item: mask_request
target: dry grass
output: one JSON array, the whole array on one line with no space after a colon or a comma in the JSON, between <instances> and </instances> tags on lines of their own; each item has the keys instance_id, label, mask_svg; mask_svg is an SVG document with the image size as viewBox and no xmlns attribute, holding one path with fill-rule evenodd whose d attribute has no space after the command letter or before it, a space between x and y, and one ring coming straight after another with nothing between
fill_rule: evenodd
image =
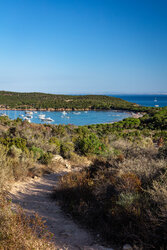
<instances>
[{"instance_id":1,"label":"dry grass","mask_svg":"<svg viewBox=\"0 0 167 250\"><path fill-rule=\"evenodd\" d=\"M55 249L55 248L52 242L51 243L52 236L47 230L44 224L37 214L34 218L27 217L19 207L18 207L16 212L13 212L11 208L11 203L8 201L1 195L0 198L0 249L4 250L6 249L11 250L16 249L20 250L24 249L26 250L39 249L43 250L50 249Z\"/></svg>"},{"instance_id":2,"label":"dry grass","mask_svg":"<svg viewBox=\"0 0 167 250\"><path fill-rule=\"evenodd\" d=\"M133 130L115 131L115 134L109 128L103 136L104 127L101 131L97 128L89 131L87 127L76 129L72 126L59 126L31 124L19 121L10 121L0 124L0 189L4 190L9 183L30 177L41 176L46 173L68 170L74 167L83 170L79 173L71 173L63 177L60 182L59 190L56 190L55 195L61 202L62 207L90 227L99 232L106 241L110 241L114 240L120 243L134 243L147 249L152 247L156 248L163 247L166 239L165 239L167 215L166 216L167 207L166 202L167 198L166 173L166 146L158 149L158 144L154 147L155 137L153 132L145 133ZM1 204L1 225L0 227L2 238L0 249L44 249L39 244L45 245L45 237L38 241L38 233L34 235L31 230L32 229L38 232L42 226L37 218L34 221L26 219L22 212L15 214L11 211L9 203L3 201ZM93 145L90 140L86 142L92 146L93 153L88 160L84 155L81 147L78 152L76 141L80 138L83 138L88 135L95 137L97 142ZM67 160L60 162L51 161L52 154L60 154L64 157L70 162L71 168L66 163ZM102 142L105 144L105 150L97 155L93 149ZM90 168L91 162L94 162Z\"/></svg>"},{"instance_id":3,"label":"dry grass","mask_svg":"<svg viewBox=\"0 0 167 250\"><path fill-rule=\"evenodd\" d=\"M99 233L103 240L110 242L115 241L116 244L123 244L128 242L144 249L165 249L167 242L167 190L167 162L163 157L159 158L157 147L147 147L121 141L113 145L122 153L113 157L109 157L109 160L102 158L94 161L94 164L90 167L77 173L70 173L60 179L59 187L55 191L53 197L59 200L62 208L76 218L82 223Z\"/></svg>"}]
</instances>

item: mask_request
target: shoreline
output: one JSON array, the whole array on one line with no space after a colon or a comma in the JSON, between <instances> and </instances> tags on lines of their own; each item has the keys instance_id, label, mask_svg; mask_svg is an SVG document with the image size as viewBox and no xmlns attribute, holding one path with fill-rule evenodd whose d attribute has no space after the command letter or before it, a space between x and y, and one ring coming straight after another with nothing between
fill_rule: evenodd
<instances>
[{"instance_id":1,"label":"shoreline","mask_svg":"<svg viewBox=\"0 0 167 250\"><path fill-rule=\"evenodd\" d=\"M8 108L0 108L0 111L25 111L23 112L30 111L42 111L47 112L47 111L51 112L55 112L72 111L104 111L105 112L110 111L115 112L132 113L136 114L138 113L145 114L145 112L125 109L93 109L87 108L83 109L69 108L60 108L56 109L52 108L44 109L33 108L27 109Z\"/></svg>"},{"instance_id":2,"label":"shoreline","mask_svg":"<svg viewBox=\"0 0 167 250\"><path fill-rule=\"evenodd\" d=\"M28 110L20 109L4 109L0 108L0 111L20 111L24 112L29 111L27 112L31 111L30 112L32 111L37 112L43 111L44 112L61 112L66 111L70 112L74 112L78 111L76 112L82 111L80 112L89 111L94 111L99 112L97 111L110 112L121 113L125 113L129 115L127 118L135 118L137 119L142 117L147 113L143 112L136 112L138 111L134 112L129 110L121 110L117 109L119 110L112 109L108 110L86 109L74 109L76 110L70 109L55 109L57 110L53 109L49 110L45 109L26 109ZM107 123L107 124L111 124L119 121L113 121L111 122L104 122L104 124ZM0 114L0 117L4 115L2 114ZM123 119L125 119L124 117Z\"/></svg>"}]
</instances>

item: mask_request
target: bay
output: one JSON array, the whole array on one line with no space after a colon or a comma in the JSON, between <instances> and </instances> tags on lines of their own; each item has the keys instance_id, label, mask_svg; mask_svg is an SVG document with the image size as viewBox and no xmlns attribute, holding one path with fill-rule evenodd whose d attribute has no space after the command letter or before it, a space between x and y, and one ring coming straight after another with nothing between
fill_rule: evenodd
<instances>
[{"instance_id":1,"label":"bay","mask_svg":"<svg viewBox=\"0 0 167 250\"><path fill-rule=\"evenodd\" d=\"M104 123L110 123L119 121L123 119L131 116L131 113L126 112L108 111L71 111L67 112L53 111L52 112L46 111L40 112L42 111L38 111L34 112L33 110L33 114L31 119L30 119L32 123L39 123L43 124L47 122L46 121L42 121L38 116L44 114L46 118L50 117L53 121L48 123L55 124L63 124L68 125L66 124L83 125L97 124ZM136 103L140 105L150 107L148 106L153 107L157 104L160 108L161 107L167 106L167 95L123 95L119 94L121 95L108 95L110 96L114 96L131 102ZM17 119L18 117L24 120L25 116L26 116L25 111L20 111L8 110L6 111L0 111L1 115L4 114L9 115L7 116L11 119Z\"/></svg>"},{"instance_id":2,"label":"bay","mask_svg":"<svg viewBox=\"0 0 167 250\"><path fill-rule=\"evenodd\" d=\"M48 123L53 124L63 124L86 125L95 124L106 123L110 123L122 120L123 119L131 116L131 113L126 112L108 111L76 111L78 112L71 111L67 112L53 111L46 111L40 112L42 111L35 111L37 112L33 112L31 120L32 123L39 123L43 124L47 122L41 120L38 116L44 114L46 118L50 117L53 121ZM20 111L8 110L6 111L0 111L1 115L4 114L9 115L7 116L11 119L17 119L18 117L24 120L25 116L26 116L25 111Z\"/></svg>"}]
</instances>

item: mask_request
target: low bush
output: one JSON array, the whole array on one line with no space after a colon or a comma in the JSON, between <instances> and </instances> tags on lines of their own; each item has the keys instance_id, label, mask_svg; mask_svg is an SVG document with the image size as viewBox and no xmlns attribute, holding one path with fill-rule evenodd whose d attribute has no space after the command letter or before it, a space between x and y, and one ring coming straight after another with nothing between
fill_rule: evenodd
<instances>
[{"instance_id":1,"label":"low bush","mask_svg":"<svg viewBox=\"0 0 167 250\"><path fill-rule=\"evenodd\" d=\"M39 160L42 164L49 165L47 164L51 163L53 157L52 153L48 152L46 153L44 153L39 159Z\"/></svg>"},{"instance_id":2,"label":"low bush","mask_svg":"<svg viewBox=\"0 0 167 250\"><path fill-rule=\"evenodd\" d=\"M49 140L49 143L54 145L55 147L54 148L54 152L57 154L61 153L60 152L61 143L60 140L55 137L51 137Z\"/></svg>"},{"instance_id":3,"label":"low bush","mask_svg":"<svg viewBox=\"0 0 167 250\"><path fill-rule=\"evenodd\" d=\"M92 133L92 134L89 135L82 138L79 137L77 141L76 142L76 151L84 155L95 154L102 154L105 150L106 147L105 146L99 139L96 135Z\"/></svg>"},{"instance_id":4,"label":"low bush","mask_svg":"<svg viewBox=\"0 0 167 250\"><path fill-rule=\"evenodd\" d=\"M12 211L10 202L8 202L1 194L0 197L0 249L6 249L11 250L15 249L19 250L26 249L24 250L39 249L44 250L51 249L55 249L55 248L51 242L52 238L52 235L47 231L46 227L40 217L36 215L35 216L34 218L26 216L20 208L17 208L17 211L15 212Z\"/></svg>"},{"instance_id":5,"label":"low bush","mask_svg":"<svg viewBox=\"0 0 167 250\"><path fill-rule=\"evenodd\" d=\"M22 152L22 150L21 149L16 147L17 146L12 145L9 150L8 153L11 157L15 158L19 158L21 156Z\"/></svg>"},{"instance_id":6,"label":"low bush","mask_svg":"<svg viewBox=\"0 0 167 250\"><path fill-rule=\"evenodd\" d=\"M99 234L102 239L111 244L114 242L118 245L128 243L132 245L136 245L142 249L164 249L167 244L167 212L167 194L166 161L159 161L156 150L141 148L136 148L135 150L133 146L128 149L124 148L124 154L123 159L115 158L109 160L96 160L92 166L82 171L68 174L60 179L58 188L54 190L53 198L57 199L64 210L72 215L76 219ZM151 155L153 155L153 159L150 160ZM137 154L139 159L135 160L137 156ZM150 166L148 167L148 162Z\"/></svg>"},{"instance_id":7,"label":"low bush","mask_svg":"<svg viewBox=\"0 0 167 250\"><path fill-rule=\"evenodd\" d=\"M33 145L30 149L31 152L32 150L34 157L34 158L38 160L39 159L43 156L44 153L42 149L34 146Z\"/></svg>"},{"instance_id":8,"label":"low bush","mask_svg":"<svg viewBox=\"0 0 167 250\"><path fill-rule=\"evenodd\" d=\"M158 156L161 158L167 158L167 145L164 146L159 148L158 152Z\"/></svg>"},{"instance_id":9,"label":"low bush","mask_svg":"<svg viewBox=\"0 0 167 250\"><path fill-rule=\"evenodd\" d=\"M62 142L60 148L60 153L62 157L66 158L70 158L72 152L74 152L74 144L71 142Z\"/></svg>"},{"instance_id":10,"label":"low bush","mask_svg":"<svg viewBox=\"0 0 167 250\"><path fill-rule=\"evenodd\" d=\"M19 148L24 151L26 149L26 145L27 143L26 139L20 138L14 137L16 138L6 137L0 137L0 143L10 148L12 146L17 146L15 147Z\"/></svg>"}]
</instances>

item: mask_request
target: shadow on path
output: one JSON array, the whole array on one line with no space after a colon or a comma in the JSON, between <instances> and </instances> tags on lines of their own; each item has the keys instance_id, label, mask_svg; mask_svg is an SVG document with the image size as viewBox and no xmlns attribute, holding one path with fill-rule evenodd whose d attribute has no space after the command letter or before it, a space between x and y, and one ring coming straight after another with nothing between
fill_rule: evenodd
<instances>
[{"instance_id":1,"label":"shadow on path","mask_svg":"<svg viewBox=\"0 0 167 250\"><path fill-rule=\"evenodd\" d=\"M19 204L28 215L32 215L37 212L39 216L43 218L50 232L54 233L55 242L56 246L60 246L55 249L66 249L73 250L77 249L94 250L99 250L108 249L101 246L99 246L95 243L93 238L90 233L81 228L72 221L69 217L65 216L56 202L49 197L52 192L54 187L57 185L58 179L63 173L58 174L52 174L46 175L41 178L33 179L29 182L20 183L16 183L13 188L10 196L12 200L13 204Z\"/></svg>"}]
</instances>

